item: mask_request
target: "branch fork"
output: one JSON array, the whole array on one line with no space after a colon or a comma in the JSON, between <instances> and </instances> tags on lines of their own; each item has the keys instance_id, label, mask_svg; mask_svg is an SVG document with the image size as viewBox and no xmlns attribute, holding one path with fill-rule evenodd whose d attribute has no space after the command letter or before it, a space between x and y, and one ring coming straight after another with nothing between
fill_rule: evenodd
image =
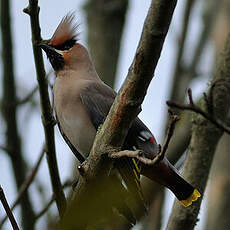
<instances>
[{"instance_id":1,"label":"branch fork","mask_svg":"<svg viewBox=\"0 0 230 230\"><path fill-rule=\"evenodd\" d=\"M189 87L188 92L189 104L181 104L176 102L170 101L168 101L166 102L169 107L173 107L182 110L189 110L201 115L212 123L218 128L227 133L230 134L230 127L223 123L222 121L215 117L213 109L214 108L213 101L213 93L215 88L219 82L220 81L215 81L217 82L214 82L210 89L210 92L208 97L206 94L204 94L204 98L206 105L208 111L206 111L195 104L194 104L192 95L192 91Z\"/></svg>"},{"instance_id":2,"label":"branch fork","mask_svg":"<svg viewBox=\"0 0 230 230\"><path fill-rule=\"evenodd\" d=\"M169 143L172 137L175 127L176 122L179 120L179 116L173 114L171 110L168 111L171 117L170 123L169 124L166 138L162 149L160 143L158 146L158 152L156 156L153 156L153 159L147 158L145 152L141 150L135 150L133 151L125 150L113 153L110 154L109 157L115 159L121 158L122 157L126 157L135 158L142 163L146 165L153 165L151 166L158 164L162 159L163 161L166 152L168 148Z\"/></svg>"}]
</instances>

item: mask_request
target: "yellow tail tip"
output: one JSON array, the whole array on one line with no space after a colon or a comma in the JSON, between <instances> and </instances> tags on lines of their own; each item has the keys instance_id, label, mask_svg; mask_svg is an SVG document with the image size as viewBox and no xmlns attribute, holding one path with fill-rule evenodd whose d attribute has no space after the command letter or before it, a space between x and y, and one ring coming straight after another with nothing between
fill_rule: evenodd
<instances>
[{"instance_id":1,"label":"yellow tail tip","mask_svg":"<svg viewBox=\"0 0 230 230\"><path fill-rule=\"evenodd\" d=\"M193 193L185 200L180 200L180 203L185 207L187 207L191 205L192 203L193 202L197 200L201 195L197 189L194 189Z\"/></svg>"}]
</instances>

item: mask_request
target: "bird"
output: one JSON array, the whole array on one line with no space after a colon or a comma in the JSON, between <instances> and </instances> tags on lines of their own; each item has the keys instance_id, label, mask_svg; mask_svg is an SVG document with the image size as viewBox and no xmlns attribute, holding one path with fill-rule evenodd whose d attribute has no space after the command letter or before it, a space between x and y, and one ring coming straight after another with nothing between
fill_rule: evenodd
<instances>
[{"instance_id":1,"label":"bird","mask_svg":"<svg viewBox=\"0 0 230 230\"><path fill-rule=\"evenodd\" d=\"M44 50L55 72L55 80L53 88L53 93L54 109L59 129L64 139L79 161L82 162L88 157L98 129L103 123L113 103L116 96L116 92L101 80L96 71L87 48L79 43L78 24L75 22L73 13L68 13L60 22L49 42L38 44ZM135 186L139 184L140 174L163 185L172 191L183 206L188 207L201 196L198 190L182 178L175 167L164 157L158 164L153 166L144 164L133 158L124 160L120 159L115 164L122 176L122 178L131 188L131 190L135 190ZM133 150L140 149L148 156L155 157L158 153L158 145L154 136L144 123L136 116L129 130L122 149ZM128 174L132 174L136 179L131 180Z\"/></svg>"}]
</instances>

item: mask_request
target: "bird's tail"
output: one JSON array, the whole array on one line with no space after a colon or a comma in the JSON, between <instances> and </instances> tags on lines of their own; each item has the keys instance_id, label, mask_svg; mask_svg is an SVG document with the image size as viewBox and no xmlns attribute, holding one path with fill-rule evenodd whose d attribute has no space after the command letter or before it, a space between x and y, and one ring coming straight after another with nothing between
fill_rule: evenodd
<instances>
[{"instance_id":1,"label":"bird's tail","mask_svg":"<svg viewBox=\"0 0 230 230\"><path fill-rule=\"evenodd\" d=\"M195 201L201 196L198 190L196 189L182 178L177 171L174 166L171 165L166 158L159 162L157 165L151 166L144 165L140 168L142 168L142 172L141 173L151 179L165 186L171 190L175 195L180 202L184 207L188 207L190 205Z\"/></svg>"},{"instance_id":2,"label":"bird's tail","mask_svg":"<svg viewBox=\"0 0 230 230\"><path fill-rule=\"evenodd\" d=\"M127 158L123 157L125 158L121 158L116 161L116 167L118 170L127 188L128 193L129 191L130 197L129 202L132 207L134 214L135 215L137 219L143 214L143 212L147 213L147 209L145 205L145 201L144 198L140 184L140 170L135 160L133 159Z\"/></svg>"}]
</instances>

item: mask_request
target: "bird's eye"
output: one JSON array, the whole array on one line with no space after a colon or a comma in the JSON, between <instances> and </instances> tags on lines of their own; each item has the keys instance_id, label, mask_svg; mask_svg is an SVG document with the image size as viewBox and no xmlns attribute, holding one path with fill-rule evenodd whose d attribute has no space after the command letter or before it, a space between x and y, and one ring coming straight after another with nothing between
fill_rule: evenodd
<instances>
[{"instance_id":1,"label":"bird's eye","mask_svg":"<svg viewBox=\"0 0 230 230\"><path fill-rule=\"evenodd\" d=\"M62 44L53 46L55 49L65 51L63 50L68 50L73 47L73 46L76 42L76 40L75 39L72 39L68 40L63 43Z\"/></svg>"}]
</instances>

